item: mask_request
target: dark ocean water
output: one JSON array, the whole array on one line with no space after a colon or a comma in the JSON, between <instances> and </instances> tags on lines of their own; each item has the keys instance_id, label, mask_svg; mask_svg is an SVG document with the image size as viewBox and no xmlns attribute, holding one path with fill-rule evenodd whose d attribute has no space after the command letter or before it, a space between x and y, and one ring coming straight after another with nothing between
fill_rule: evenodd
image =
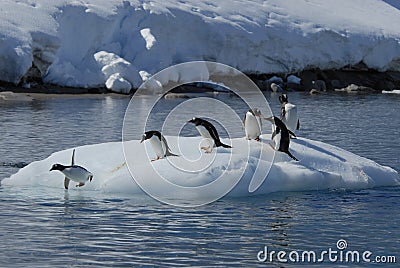
<instances>
[{"instance_id":1,"label":"dark ocean water","mask_svg":"<svg viewBox=\"0 0 400 268\"><path fill-rule=\"evenodd\" d=\"M299 264L278 262L275 255L273 262L259 262L256 255L267 246L268 250L291 252L315 251L317 254L329 249L338 250L336 242L343 238L347 243L347 250L373 252L369 259L374 260L378 256L395 255L399 264L400 230L399 187L378 188L354 191L320 191L275 193L270 195L236 199L226 198L205 206L191 209L182 209L162 204L146 196L108 195L92 191L73 191L67 194L61 189L4 187L0 188L0 267L114 267L167 266L228 267L232 266L249 267L291 267ZM92 98L65 98L43 99L27 102L0 103L0 163L10 164L27 163L45 158L55 151L82 145L121 140L122 122L129 98L103 96ZM301 120L301 136L330 143L400 171L400 96L379 94L365 95L330 94L313 96L297 93L289 94L289 99L297 105ZM183 100L162 100L148 121L154 126L161 125L166 113ZM246 109L238 99L227 94L215 96L243 114ZM348 263L338 260L333 264L326 259L314 266L364 267L369 263ZM18 168L0 165L0 180L16 172ZM267 95L274 112L279 112L279 103L276 95ZM197 135L195 130L184 129L183 135ZM143 97L142 104L146 108L152 100ZM374 264L370 266L398 266L395 264Z\"/></svg>"}]
</instances>

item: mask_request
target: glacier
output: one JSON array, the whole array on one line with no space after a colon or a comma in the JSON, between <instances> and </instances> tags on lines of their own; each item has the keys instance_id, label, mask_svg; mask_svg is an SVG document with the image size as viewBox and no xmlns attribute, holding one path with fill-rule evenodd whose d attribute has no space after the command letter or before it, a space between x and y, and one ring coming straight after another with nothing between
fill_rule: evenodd
<instances>
[{"instance_id":1,"label":"glacier","mask_svg":"<svg viewBox=\"0 0 400 268\"><path fill-rule=\"evenodd\" d=\"M55 0L5 0L0 3L0 70L2 81L18 84L33 73L46 83L72 87L106 87L114 91L127 93L130 87L136 88L150 76L169 66L187 61L202 60L224 63L246 73L293 73L309 68L336 69L363 63L369 68L381 71L392 70L400 72L400 15L398 2L393 0L355 0L351 1L299 0L240 0L236 1L154 0L95 0L77 1Z\"/></svg>"}]
</instances>

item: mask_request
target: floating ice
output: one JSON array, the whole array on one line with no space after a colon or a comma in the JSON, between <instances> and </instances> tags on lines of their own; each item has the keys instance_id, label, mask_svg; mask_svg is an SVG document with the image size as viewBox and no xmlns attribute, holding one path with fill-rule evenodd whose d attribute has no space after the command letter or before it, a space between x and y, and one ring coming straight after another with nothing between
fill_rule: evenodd
<instances>
[{"instance_id":1,"label":"floating ice","mask_svg":"<svg viewBox=\"0 0 400 268\"><path fill-rule=\"evenodd\" d=\"M198 137L166 137L172 151L182 156L170 158L171 162L166 159L155 161L150 164L159 174L171 182L184 187L194 187L209 184L223 175L230 177L241 175L241 179L227 196L245 196L282 191L298 191L340 189L360 189L381 186L393 186L400 185L399 174L392 168L380 165L373 161L328 144L303 138L299 138L291 141L290 150L300 161L293 161L285 153L277 152L269 173L259 188L253 193L248 192L250 181L258 168L262 168L270 164L268 160L260 159L260 149L273 158L274 152L268 144L270 135L262 135L262 142L248 141L243 138L231 139L234 149L216 149L217 154L200 154L199 145L202 139ZM98 191L116 193L143 194L143 192L131 176L126 165L121 141L100 144L88 145L76 148L76 164L82 165L94 174L93 181L80 188L71 187L70 191ZM71 157L72 149L67 149L53 154L44 160L33 162L2 182L3 187L15 186L46 187L52 187L63 188L63 175L58 172L49 172L50 167L55 163L68 164ZM155 157L150 146L141 144L137 139L126 143L136 153L135 161L129 167L134 168L136 172L153 187L158 188L157 178L147 175L151 173L144 168ZM200 172L186 172L176 168L184 159L192 161L191 171L204 169ZM225 187L223 183L218 185L217 191ZM188 198L200 198L197 196L192 196ZM169 191L166 195L173 195Z\"/></svg>"}]
</instances>

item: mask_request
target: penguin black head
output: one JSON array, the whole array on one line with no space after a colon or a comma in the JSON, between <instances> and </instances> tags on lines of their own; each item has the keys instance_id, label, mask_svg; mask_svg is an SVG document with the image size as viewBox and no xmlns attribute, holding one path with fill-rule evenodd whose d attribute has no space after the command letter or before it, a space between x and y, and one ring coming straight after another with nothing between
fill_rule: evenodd
<instances>
[{"instance_id":1,"label":"penguin black head","mask_svg":"<svg viewBox=\"0 0 400 268\"><path fill-rule=\"evenodd\" d=\"M61 164L54 164L49 171L57 170L61 171L65 169L67 167Z\"/></svg>"},{"instance_id":2,"label":"penguin black head","mask_svg":"<svg viewBox=\"0 0 400 268\"><path fill-rule=\"evenodd\" d=\"M288 103L288 98L287 94L283 94L283 93L279 96L279 100L281 104Z\"/></svg>"},{"instance_id":3,"label":"penguin black head","mask_svg":"<svg viewBox=\"0 0 400 268\"><path fill-rule=\"evenodd\" d=\"M159 140L161 140L161 133L158 131L149 131L145 132L142 136L142 138L140 142L141 143L146 140L149 139L154 136L154 135L158 137Z\"/></svg>"},{"instance_id":4,"label":"penguin black head","mask_svg":"<svg viewBox=\"0 0 400 268\"><path fill-rule=\"evenodd\" d=\"M188 121L188 123L192 123L196 125L197 126L201 124L202 120L202 119L195 117L192 118L192 119Z\"/></svg>"}]
</instances>

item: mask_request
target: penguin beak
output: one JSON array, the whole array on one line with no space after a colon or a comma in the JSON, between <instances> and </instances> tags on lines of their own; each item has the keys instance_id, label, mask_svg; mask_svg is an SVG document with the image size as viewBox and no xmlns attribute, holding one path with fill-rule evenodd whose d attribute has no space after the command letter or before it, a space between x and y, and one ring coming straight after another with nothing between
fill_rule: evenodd
<instances>
[{"instance_id":1,"label":"penguin beak","mask_svg":"<svg viewBox=\"0 0 400 268\"><path fill-rule=\"evenodd\" d=\"M144 135L143 135L141 140L140 143L141 143L145 140L146 136Z\"/></svg>"},{"instance_id":2,"label":"penguin beak","mask_svg":"<svg viewBox=\"0 0 400 268\"><path fill-rule=\"evenodd\" d=\"M49 172L54 170L52 166L50 170L49 171Z\"/></svg>"}]
</instances>

